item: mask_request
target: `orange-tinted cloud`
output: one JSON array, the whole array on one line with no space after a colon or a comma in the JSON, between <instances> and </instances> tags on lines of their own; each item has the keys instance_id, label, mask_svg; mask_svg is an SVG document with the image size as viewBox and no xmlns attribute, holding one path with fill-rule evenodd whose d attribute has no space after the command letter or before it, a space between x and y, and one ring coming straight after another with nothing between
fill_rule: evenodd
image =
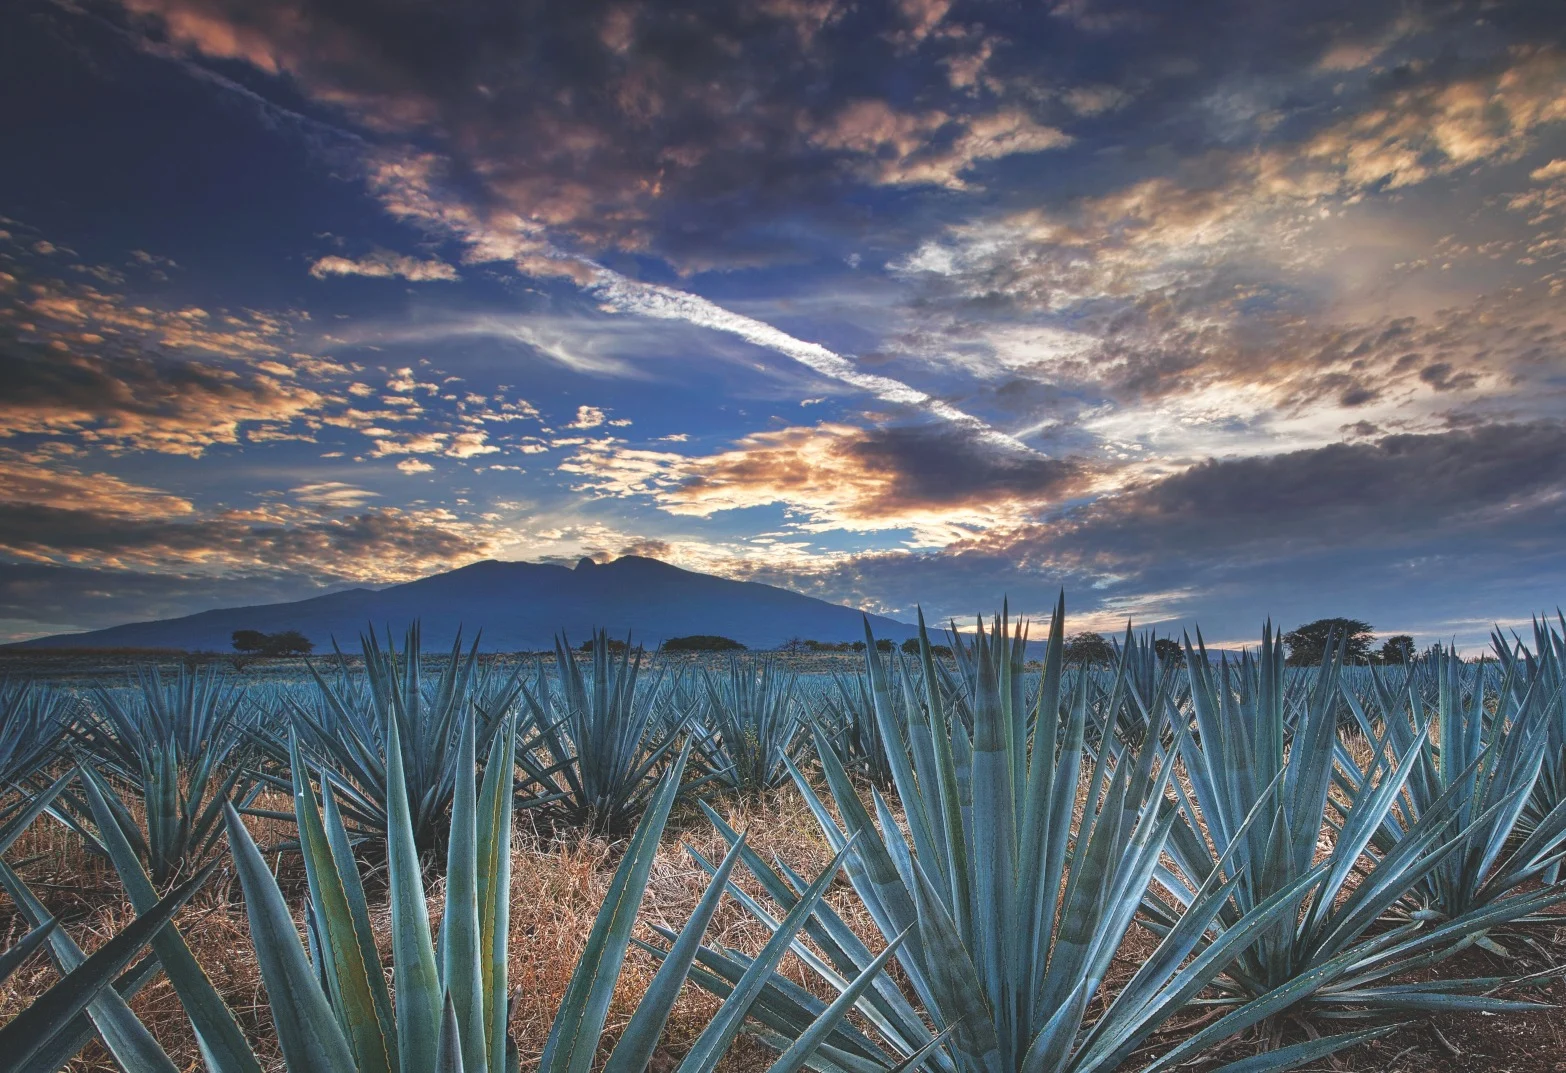
<instances>
[{"instance_id":1,"label":"orange-tinted cloud","mask_svg":"<svg viewBox=\"0 0 1566 1073\"><path fill-rule=\"evenodd\" d=\"M1006 454L993 451L968 430L939 426L865 428L827 423L752 434L717 454L691 457L668 452L630 448L610 438L589 443L558 468L584 478L581 487L606 495L650 495L669 513L700 517L757 506L782 505L795 515L800 531L914 528L924 543L947 543L957 532L983 528L1050 504L1086 484L1087 475L1080 463L1024 452Z\"/></svg>"},{"instance_id":2,"label":"orange-tinted cloud","mask_svg":"<svg viewBox=\"0 0 1566 1073\"><path fill-rule=\"evenodd\" d=\"M296 498L303 506L280 504L249 510L225 508L202 512L185 499L101 473L0 460L0 556L13 561L119 570L144 570L169 575L290 574L319 581L404 581L486 556L498 535L439 510L362 509L358 497L345 496L342 489L304 488Z\"/></svg>"}]
</instances>

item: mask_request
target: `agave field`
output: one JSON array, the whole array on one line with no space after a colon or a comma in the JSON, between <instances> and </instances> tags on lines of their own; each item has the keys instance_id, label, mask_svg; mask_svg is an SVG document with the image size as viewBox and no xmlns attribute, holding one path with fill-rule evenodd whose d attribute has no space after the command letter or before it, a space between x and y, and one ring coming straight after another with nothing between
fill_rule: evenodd
<instances>
[{"instance_id":1,"label":"agave field","mask_svg":"<svg viewBox=\"0 0 1566 1073\"><path fill-rule=\"evenodd\" d=\"M0 688L0 877L8 926L0 959L0 1070L383 1073L757 1069L833 1073L1107 1073L1112 1070L1492 1067L1498 1045L1511 1069L1559 1069L1566 952L1566 621L1539 621L1528 636L1496 634L1485 658L1464 660L1438 646L1405 665L1347 666L1340 646L1315 667L1289 667L1270 628L1245 652L1208 652L1197 634L1176 651L1128 630L1108 664L1067 665L1064 600L1035 632L1004 615L935 638L922 624L917 652L866 650L825 670L769 655L682 662L593 638L583 651L562 636L552 659L481 659L476 641L428 652L416 626L307 665L296 679L145 666L86 685L9 679Z\"/></svg>"}]
</instances>

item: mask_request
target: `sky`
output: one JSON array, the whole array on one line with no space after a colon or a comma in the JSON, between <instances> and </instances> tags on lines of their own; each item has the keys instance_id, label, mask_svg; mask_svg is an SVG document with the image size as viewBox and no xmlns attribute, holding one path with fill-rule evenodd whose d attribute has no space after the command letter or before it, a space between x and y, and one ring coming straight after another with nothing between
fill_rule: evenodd
<instances>
[{"instance_id":1,"label":"sky","mask_svg":"<svg viewBox=\"0 0 1566 1073\"><path fill-rule=\"evenodd\" d=\"M1566 562L1566 7L1545 2L1033 0L721 0L711 3L504 0L11 0L0 17L0 639L15 639L411 579L487 558L569 562L635 553L907 618L969 616L1000 605L1042 618L1064 588L1069 630L1200 626L1214 642L1257 638L1262 624L1345 614L1392 633L1471 644L1564 602Z\"/></svg>"}]
</instances>

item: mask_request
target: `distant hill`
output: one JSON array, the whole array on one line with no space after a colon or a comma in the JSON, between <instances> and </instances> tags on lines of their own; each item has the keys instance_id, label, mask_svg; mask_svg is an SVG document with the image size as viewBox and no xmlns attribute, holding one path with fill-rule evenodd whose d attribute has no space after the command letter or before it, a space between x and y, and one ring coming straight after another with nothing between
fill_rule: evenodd
<instances>
[{"instance_id":1,"label":"distant hill","mask_svg":"<svg viewBox=\"0 0 1566 1073\"><path fill-rule=\"evenodd\" d=\"M551 647L554 634L563 629L574 644L583 641L596 626L652 648L667 638L697 634L723 635L755 648L776 648L792 637L836 641L862 639L861 612L769 585L731 580L686 570L648 558L627 556L602 564L584 558L573 568L551 564L487 561L381 590L353 589L295 602L220 609L172 619L129 624L94 631L33 639L6 647L165 648L227 650L234 630L251 629L269 633L296 628L317 644L317 651L329 648L333 637L345 648L357 648L359 634L370 624L380 633L389 625L399 639L405 624L420 619L425 647L447 647L460 625L469 639L480 629L485 651L541 650ZM875 635L899 641L916 634L915 627L880 616L869 616Z\"/></svg>"}]
</instances>

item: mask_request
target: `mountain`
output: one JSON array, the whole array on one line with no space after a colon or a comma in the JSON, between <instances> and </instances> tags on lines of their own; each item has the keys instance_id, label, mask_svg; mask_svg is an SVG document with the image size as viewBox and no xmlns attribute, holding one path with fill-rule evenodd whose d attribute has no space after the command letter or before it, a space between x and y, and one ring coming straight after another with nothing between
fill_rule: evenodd
<instances>
[{"instance_id":1,"label":"mountain","mask_svg":"<svg viewBox=\"0 0 1566 1073\"><path fill-rule=\"evenodd\" d=\"M345 649L356 648L359 635L371 624L381 634L389 625L398 640L406 623L420 619L425 647L448 647L459 626L469 638L482 629L481 648L490 652L550 649L555 632L563 630L574 644L586 639L595 626L651 647L671 637L710 633L735 639L752 648L776 648L792 637L837 641L863 639L862 612L769 585L731 580L681 569L650 558L627 556L602 564L584 558L573 568L551 564L487 561L380 590L351 589L296 602L218 609L174 619L128 624L89 632L38 638L7 647L162 647L195 650L227 650L234 630L251 629L269 633L296 628L325 650L335 638ZM881 616L869 616L875 635L899 641L916 634L916 628Z\"/></svg>"}]
</instances>

